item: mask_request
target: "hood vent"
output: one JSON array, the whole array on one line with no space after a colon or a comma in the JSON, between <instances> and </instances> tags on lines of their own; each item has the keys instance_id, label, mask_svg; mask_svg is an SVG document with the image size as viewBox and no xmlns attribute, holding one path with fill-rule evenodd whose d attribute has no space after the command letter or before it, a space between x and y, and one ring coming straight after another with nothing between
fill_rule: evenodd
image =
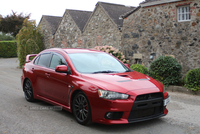
<instances>
[{"instance_id":1,"label":"hood vent","mask_svg":"<svg viewBox=\"0 0 200 134\"><path fill-rule=\"evenodd\" d=\"M123 75L119 75L117 76L124 77L128 77L130 76L125 74Z\"/></svg>"}]
</instances>

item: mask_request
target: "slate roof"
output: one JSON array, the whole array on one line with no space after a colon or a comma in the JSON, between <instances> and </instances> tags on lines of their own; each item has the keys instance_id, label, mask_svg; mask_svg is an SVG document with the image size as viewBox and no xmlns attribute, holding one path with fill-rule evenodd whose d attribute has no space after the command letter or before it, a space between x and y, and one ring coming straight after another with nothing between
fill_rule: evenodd
<instances>
[{"instance_id":1,"label":"slate roof","mask_svg":"<svg viewBox=\"0 0 200 134\"><path fill-rule=\"evenodd\" d=\"M127 17L136 11L141 8L141 5L136 8L128 12L121 15L120 17L122 18L126 18ZM142 2L139 4L144 4L158 1L163 1L161 0L146 0Z\"/></svg>"},{"instance_id":2,"label":"slate roof","mask_svg":"<svg viewBox=\"0 0 200 134\"><path fill-rule=\"evenodd\" d=\"M122 26L123 24L123 20L118 18L120 17L120 16L125 13L134 9L135 7L128 6L116 4L111 3L99 2L98 2L96 6L99 4L101 5L108 14L113 21L119 26Z\"/></svg>"},{"instance_id":3,"label":"slate roof","mask_svg":"<svg viewBox=\"0 0 200 134\"><path fill-rule=\"evenodd\" d=\"M140 6L137 7L132 10L121 15L120 17L124 19L125 18L126 18L130 15L135 12L142 7Z\"/></svg>"},{"instance_id":4,"label":"slate roof","mask_svg":"<svg viewBox=\"0 0 200 134\"><path fill-rule=\"evenodd\" d=\"M58 25L59 25L62 18L63 17L53 16L43 15L43 17L48 23L51 29L52 36L53 35L54 35L57 29Z\"/></svg>"},{"instance_id":5,"label":"slate roof","mask_svg":"<svg viewBox=\"0 0 200 134\"><path fill-rule=\"evenodd\" d=\"M158 1L162 1L160 0L145 0L145 1L140 4L142 4L150 2Z\"/></svg>"},{"instance_id":6,"label":"slate roof","mask_svg":"<svg viewBox=\"0 0 200 134\"><path fill-rule=\"evenodd\" d=\"M90 15L93 13L89 11L72 10L67 9L66 11L70 14L72 18L75 22L76 24L83 33L83 29L87 22L90 17Z\"/></svg>"}]
</instances>

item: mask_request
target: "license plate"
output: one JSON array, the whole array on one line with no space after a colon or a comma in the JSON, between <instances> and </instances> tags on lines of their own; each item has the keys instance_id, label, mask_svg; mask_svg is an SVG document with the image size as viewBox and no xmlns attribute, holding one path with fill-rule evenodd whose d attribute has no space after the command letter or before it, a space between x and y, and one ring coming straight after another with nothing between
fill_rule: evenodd
<instances>
[{"instance_id":1,"label":"license plate","mask_svg":"<svg viewBox=\"0 0 200 134\"><path fill-rule=\"evenodd\" d=\"M165 106L170 102L170 96L166 99L165 99L163 103L164 103L164 107Z\"/></svg>"}]
</instances>

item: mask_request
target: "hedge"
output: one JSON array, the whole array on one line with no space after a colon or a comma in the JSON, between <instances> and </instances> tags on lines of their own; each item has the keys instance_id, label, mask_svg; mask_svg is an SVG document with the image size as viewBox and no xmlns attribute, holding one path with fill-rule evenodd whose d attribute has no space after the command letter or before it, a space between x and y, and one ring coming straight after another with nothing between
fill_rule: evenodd
<instances>
[{"instance_id":1,"label":"hedge","mask_svg":"<svg viewBox=\"0 0 200 134\"><path fill-rule=\"evenodd\" d=\"M187 72L185 80L185 87L186 87L193 91L200 91L200 68L195 68L197 69L193 69Z\"/></svg>"},{"instance_id":2,"label":"hedge","mask_svg":"<svg viewBox=\"0 0 200 134\"><path fill-rule=\"evenodd\" d=\"M130 67L131 69L144 74L148 75L148 69L144 66L140 64L132 64Z\"/></svg>"},{"instance_id":3,"label":"hedge","mask_svg":"<svg viewBox=\"0 0 200 134\"><path fill-rule=\"evenodd\" d=\"M7 58L13 57L17 57L17 42L15 41L0 41L0 57Z\"/></svg>"},{"instance_id":4,"label":"hedge","mask_svg":"<svg viewBox=\"0 0 200 134\"><path fill-rule=\"evenodd\" d=\"M180 80L181 76L182 67L178 62L177 60L169 56L162 56L152 62L150 65L149 72L150 76L157 80L161 82L166 86L172 85L176 85Z\"/></svg>"}]
</instances>

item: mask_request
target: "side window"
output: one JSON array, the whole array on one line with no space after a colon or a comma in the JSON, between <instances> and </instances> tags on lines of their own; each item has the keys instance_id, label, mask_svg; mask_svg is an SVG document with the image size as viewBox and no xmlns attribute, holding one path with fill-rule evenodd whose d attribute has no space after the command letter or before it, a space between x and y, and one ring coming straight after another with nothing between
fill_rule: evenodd
<instances>
[{"instance_id":1,"label":"side window","mask_svg":"<svg viewBox=\"0 0 200 134\"><path fill-rule=\"evenodd\" d=\"M49 67L49 65L51 57L51 53L47 53L40 55L39 62L38 60L38 65L46 67Z\"/></svg>"},{"instance_id":2,"label":"side window","mask_svg":"<svg viewBox=\"0 0 200 134\"><path fill-rule=\"evenodd\" d=\"M57 67L55 66L62 65L66 65L65 59L60 55L56 54L54 54L51 61L50 68L54 69Z\"/></svg>"},{"instance_id":3,"label":"side window","mask_svg":"<svg viewBox=\"0 0 200 134\"><path fill-rule=\"evenodd\" d=\"M35 64L37 65L40 57L39 55L35 60L34 63Z\"/></svg>"}]
</instances>

